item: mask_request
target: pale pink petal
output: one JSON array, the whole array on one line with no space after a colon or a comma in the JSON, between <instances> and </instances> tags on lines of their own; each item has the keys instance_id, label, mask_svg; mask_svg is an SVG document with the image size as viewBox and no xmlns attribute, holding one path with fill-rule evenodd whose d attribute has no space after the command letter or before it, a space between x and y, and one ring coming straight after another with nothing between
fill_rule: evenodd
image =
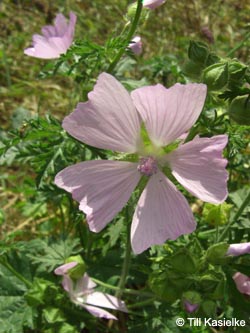
<instances>
[{"instance_id":1,"label":"pale pink petal","mask_svg":"<svg viewBox=\"0 0 250 333\"><path fill-rule=\"evenodd\" d=\"M69 293L70 297L74 297L74 288L72 279L67 275L65 275L63 276L62 285L65 291L67 291Z\"/></svg>"},{"instance_id":2,"label":"pale pink petal","mask_svg":"<svg viewBox=\"0 0 250 333\"><path fill-rule=\"evenodd\" d=\"M89 101L85 103L79 103L76 110L64 119L63 124L64 129L77 139L92 146L104 149L110 149L115 151L128 152L132 153L136 151L140 142L140 124L139 117L128 93L122 85L112 76L106 73L102 73L99 77L93 91L88 94Z\"/></svg>"},{"instance_id":3,"label":"pale pink petal","mask_svg":"<svg viewBox=\"0 0 250 333\"><path fill-rule=\"evenodd\" d=\"M129 45L129 47L133 52L134 54L139 55L142 53L142 44L141 37L137 36L135 37L134 37Z\"/></svg>"},{"instance_id":4,"label":"pale pink petal","mask_svg":"<svg viewBox=\"0 0 250 333\"><path fill-rule=\"evenodd\" d=\"M227 254L228 255L237 256L245 254L250 254L250 242L247 243L231 244L230 245L228 249Z\"/></svg>"},{"instance_id":5,"label":"pale pink petal","mask_svg":"<svg viewBox=\"0 0 250 333\"><path fill-rule=\"evenodd\" d=\"M239 272L236 272L238 273L234 274L233 278L235 282L237 289L242 293L250 296L250 277L247 276Z\"/></svg>"},{"instance_id":6,"label":"pale pink petal","mask_svg":"<svg viewBox=\"0 0 250 333\"><path fill-rule=\"evenodd\" d=\"M152 86L148 86L136 89L131 94L132 99L144 122L149 136L153 143L157 146L164 146L174 141L184 133L189 130L196 121L202 110L206 96L206 85L192 83L184 85L178 83L168 89L159 84Z\"/></svg>"},{"instance_id":7,"label":"pale pink petal","mask_svg":"<svg viewBox=\"0 0 250 333\"><path fill-rule=\"evenodd\" d=\"M57 275L65 275L68 271L69 270L74 267L77 266L78 263L76 262L70 262L68 263L67 263L58 267L54 270L54 273Z\"/></svg>"},{"instance_id":8,"label":"pale pink petal","mask_svg":"<svg viewBox=\"0 0 250 333\"><path fill-rule=\"evenodd\" d=\"M87 273L85 273L83 277L77 281L77 285L76 289L80 292L85 293L86 290L90 290L94 288L95 286L96 288L96 283L92 281L90 277L89 277Z\"/></svg>"},{"instance_id":9,"label":"pale pink petal","mask_svg":"<svg viewBox=\"0 0 250 333\"><path fill-rule=\"evenodd\" d=\"M155 175L151 176L148 183L141 196L137 205L133 218L131 232L131 240L133 251L137 254L142 252L152 245L164 243L168 238L173 240L184 234L190 233L195 230L196 224L194 218L188 203L184 197L176 188L165 176L162 172L158 171Z\"/></svg>"},{"instance_id":10,"label":"pale pink petal","mask_svg":"<svg viewBox=\"0 0 250 333\"><path fill-rule=\"evenodd\" d=\"M61 37L66 33L68 26L67 21L64 15L60 13L58 13L54 21L55 33L56 36Z\"/></svg>"},{"instance_id":11,"label":"pale pink petal","mask_svg":"<svg viewBox=\"0 0 250 333\"><path fill-rule=\"evenodd\" d=\"M225 168L227 164L227 160L222 157L222 150L226 145L228 139L226 135L220 135L209 138L201 138L197 137L192 141L179 146L176 150L165 156L165 161L169 164L173 174L175 177L190 193L204 201L217 204L223 202L226 198L228 194L227 189L227 184L228 174Z\"/></svg>"},{"instance_id":12,"label":"pale pink petal","mask_svg":"<svg viewBox=\"0 0 250 333\"><path fill-rule=\"evenodd\" d=\"M93 292L91 293L86 295L85 300L86 303L91 305L103 307L107 308L114 309L125 312L129 312L128 311L124 302L124 301L119 300L118 298L105 293L99 292Z\"/></svg>"},{"instance_id":13,"label":"pale pink petal","mask_svg":"<svg viewBox=\"0 0 250 333\"><path fill-rule=\"evenodd\" d=\"M107 311L103 309L97 307L81 304L79 303L77 304L84 308L92 314L93 316L101 318L117 320L117 317L116 317Z\"/></svg>"},{"instance_id":14,"label":"pale pink petal","mask_svg":"<svg viewBox=\"0 0 250 333\"><path fill-rule=\"evenodd\" d=\"M143 7L151 9L154 9L161 5L166 1L164 0L143 0Z\"/></svg>"},{"instance_id":15,"label":"pale pink petal","mask_svg":"<svg viewBox=\"0 0 250 333\"><path fill-rule=\"evenodd\" d=\"M140 179L141 175L137 170L137 163L119 161L97 160L90 161L84 162L65 168L55 177L55 184L60 187L71 193L74 199L80 203L79 209L87 214L87 220L91 231L98 232L102 230L126 204Z\"/></svg>"},{"instance_id":16,"label":"pale pink petal","mask_svg":"<svg viewBox=\"0 0 250 333\"><path fill-rule=\"evenodd\" d=\"M76 21L76 15L70 11L70 19L68 25L66 19L62 14L58 14L56 17L54 26L46 26L42 28L42 32L43 36L35 34L33 37L33 46L29 48L25 49L24 53L27 55L39 58L46 59L50 59L59 58L61 54L65 53L72 43L73 39Z\"/></svg>"}]
</instances>

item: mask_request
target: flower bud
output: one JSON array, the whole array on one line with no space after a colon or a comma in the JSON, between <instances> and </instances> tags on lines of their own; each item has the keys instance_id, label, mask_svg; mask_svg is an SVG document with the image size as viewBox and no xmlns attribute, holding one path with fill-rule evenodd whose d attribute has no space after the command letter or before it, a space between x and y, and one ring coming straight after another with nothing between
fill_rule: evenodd
<instances>
[{"instance_id":1,"label":"flower bud","mask_svg":"<svg viewBox=\"0 0 250 333\"><path fill-rule=\"evenodd\" d=\"M77 263L77 265L69 270L69 275L71 278L76 280L82 277L86 271L86 265L81 256L79 255L75 256L72 256L68 258L67 257L66 263L75 262Z\"/></svg>"},{"instance_id":2,"label":"flower bud","mask_svg":"<svg viewBox=\"0 0 250 333\"><path fill-rule=\"evenodd\" d=\"M135 55L140 55L142 52L142 44L141 37L139 36L135 36L137 37L134 37L128 47L130 48Z\"/></svg>"},{"instance_id":3,"label":"flower bud","mask_svg":"<svg viewBox=\"0 0 250 333\"><path fill-rule=\"evenodd\" d=\"M135 2L128 6L128 10L126 16L127 20L131 22L132 22L135 16L137 8L137 3ZM145 21L148 18L149 14L147 9L146 8L142 8L141 14L140 17L140 21L141 23Z\"/></svg>"},{"instance_id":4,"label":"flower bud","mask_svg":"<svg viewBox=\"0 0 250 333\"><path fill-rule=\"evenodd\" d=\"M210 90L219 90L225 87L225 86L228 82L228 65L229 64L220 62L221 63L216 63L206 68L203 72L203 82L207 85Z\"/></svg>"},{"instance_id":5,"label":"flower bud","mask_svg":"<svg viewBox=\"0 0 250 333\"><path fill-rule=\"evenodd\" d=\"M196 63L205 64L207 58L209 54L209 50L205 43L198 42L194 41L190 41L188 52L189 59Z\"/></svg>"},{"instance_id":6,"label":"flower bud","mask_svg":"<svg viewBox=\"0 0 250 333\"><path fill-rule=\"evenodd\" d=\"M206 259L208 262L216 265L217 264L222 264L227 262L228 261L228 257L227 259L226 255L229 245L227 243L222 242L222 243L215 244L209 247L206 254Z\"/></svg>"},{"instance_id":7,"label":"flower bud","mask_svg":"<svg viewBox=\"0 0 250 333\"><path fill-rule=\"evenodd\" d=\"M143 0L143 7L150 9L154 9L158 7L164 3L166 1L164 0Z\"/></svg>"},{"instance_id":8,"label":"flower bud","mask_svg":"<svg viewBox=\"0 0 250 333\"><path fill-rule=\"evenodd\" d=\"M185 292L182 297L183 299L183 305L186 312L190 313L194 312L198 309L201 302L201 298L200 294L195 291L187 291L189 292Z\"/></svg>"},{"instance_id":9,"label":"flower bud","mask_svg":"<svg viewBox=\"0 0 250 333\"><path fill-rule=\"evenodd\" d=\"M229 107L229 110L228 110L230 118L234 120L237 123L241 125L250 125L250 100L249 95L245 95L243 96L239 96L235 98L234 98Z\"/></svg>"},{"instance_id":10,"label":"flower bud","mask_svg":"<svg viewBox=\"0 0 250 333\"><path fill-rule=\"evenodd\" d=\"M243 79L244 76L247 68L247 66L239 62L240 61L232 60L234 61L230 61L228 66L229 76L230 80L237 81L237 82L242 79Z\"/></svg>"}]
</instances>

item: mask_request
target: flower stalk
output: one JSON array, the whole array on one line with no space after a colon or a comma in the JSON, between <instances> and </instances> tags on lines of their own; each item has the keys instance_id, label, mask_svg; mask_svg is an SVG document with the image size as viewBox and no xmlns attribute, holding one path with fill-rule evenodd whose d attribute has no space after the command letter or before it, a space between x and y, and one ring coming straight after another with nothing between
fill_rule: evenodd
<instances>
[{"instance_id":1,"label":"flower stalk","mask_svg":"<svg viewBox=\"0 0 250 333\"><path fill-rule=\"evenodd\" d=\"M137 0L137 7L133 21L127 36L126 39L126 45L120 49L116 56L109 66L107 70L107 73L112 73L112 72L121 58L125 51L135 32L138 25L141 14L141 13L143 6L142 0Z\"/></svg>"},{"instance_id":2,"label":"flower stalk","mask_svg":"<svg viewBox=\"0 0 250 333\"><path fill-rule=\"evenodd\" d=\"M15 276L21 281L29 288L32 286L32 283L26 279L19 273L8 263L5 260L1 259L0 260L0 264L10 271L14 276Z\"/></svg>"}]
</instances>

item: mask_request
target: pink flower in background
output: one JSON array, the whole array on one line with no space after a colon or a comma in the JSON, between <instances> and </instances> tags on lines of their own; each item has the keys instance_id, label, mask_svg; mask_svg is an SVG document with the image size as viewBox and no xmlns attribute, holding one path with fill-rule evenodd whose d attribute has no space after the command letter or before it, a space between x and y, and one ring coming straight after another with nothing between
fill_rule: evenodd
<instances>
[{"instance_id":1,"label":"pink flower in background","mask_svg":"<svg viewBox=\"0 0 250 333\"><path fill-rule=\"evenodd\" d=\"M232 244L231 243L227 251L227 255L237 256L245 254L250 254L250 242L246 243Z\"/></svg>"},{"instance_id":2,"label":"pink flower in background","mask_svg":"<svg viewBox=\"0 0 250 333\"><path fill-rule=\"evenodd\" d=\"M42 35L37 34L33 35L33 46L29 48L25 49L24 53L29 56L40 58L47 59L59 58L61 54L65 53L72 43L73 39L76 21L76 15L72 12L70 12L69 24L63 14L59 14L57 15L54 22L54 26L44 26L42 29Z\"/></svg>"},{"instance_id":3,"label":"pink flower in background","mask_svg":"<svg viewBox=\"0 0 250 333\"><path fill-rule=\"evenodd\" d=\"M194 312L199 308L199 304L193 304L187 300L184 300L184 307L186 311L186 312L190 313Z\"/></svg>"},{"instance_id":4,"label":"pink flower in background","mask_svg":"<svg viewBox=\"0 0 250 333\"><path fill-rule=\"evenodd\" d=\"M129 45L129 47L133 52L134 54L139 55L142 53L142 46L141 37L137 36L135 37L134 37Z\"/></svg>"},{"instance_id":5,"label":"pink flower in background","mask_svg":"<svg viewBox=\"0 0 250 333\"><path fill-rule=\"evenodd\" d=\"M96 285L89 277L86 273L81 278L76 281L72 280L68 274L67 274L69 270L77 265L77 262L71 262L58 267L54 272L58 275L62 275L63 277L62 285L66 292L68 292L71 301L75 304L80 306L84 308L94 316L97 317L109 319L117 319L116 317L107 311L100 308L101 307L117 310L125 312L128 312L124 302L115 297L105 293L94 291Z\"/></svg>"},{"instance_id":6,"label":"pink flower in background","mask_svg":"<svg viewBox=\"0 0 250 333\"><path fill-rule=\"evenodd\" d=\"M63 128L71 135L86 144L100 148L131 154L137 154L138 159L134 158L131 162L118 160L95 160L83 162L70 166L58 173L55 179L55 184L71 193L74 199L80 203L79 207L86 215L90 230L94 232L99 232L108 224L125 205L142 177L148 180L147 184L140 197L133 216L131 231L131 242L134 253L140 253L152 245L164 243L168 239L175 239L194 230L196 225L192 212L186 199L164 173L171 170L174 177L191 193L202 200L216 204L224 201L227 196L227 181L228 175L225 169L228 160L222 158L222 151L227 143L227 135L220 135L209 138L196 137L193 141L180 145L177 149L168 153L164 151L165 147L174 142L184 133L190 129L201 113L206 96L206 86L202 84L176 84L168 89L160 85L142 87L133 91L130 96L123 86L111 75L102 73L99 77L93 91L88 94L89 102L78 104L76 110L64 119ZM141 136L142 120L147 131L150 142L143 143Z\"/></svg>"},{"instance_id":7,"label":"pink flower in background","mask_svg":"<svg viewBox=\"0 0 250 333\"><path fill-rule=\"evenodd\" d=\"M237 288L240 293L245 294L250 296L250 277L247 276L239 272L238 272L234 274L233 279L235 282Z\"/></svg>"},{"instance_id":8,"label":"pink flower in background","mask_svg":"<svg viewBox=\"0 0 250 333\"><path fill-rule=\"evenodd\" d=\"M149 8L150 9L154 9L161 5L166 1L164 0L143 0L143 7Z\"/></svg>"}]
</instances>

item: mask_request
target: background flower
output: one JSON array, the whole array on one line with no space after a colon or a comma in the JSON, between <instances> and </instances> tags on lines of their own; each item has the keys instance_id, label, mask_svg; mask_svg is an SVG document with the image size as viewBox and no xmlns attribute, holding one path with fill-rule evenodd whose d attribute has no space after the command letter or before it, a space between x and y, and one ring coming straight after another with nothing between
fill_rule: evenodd
<instances>
[{"instance_id":1,"label":"background flower","mask_svg":"<svg viewBox=\"0 0 250 333\"><path fill-rule=\"evenodd\" d=\"M245 294L250 296L250 277L247 276L239 272L238 272L234 274L233 279L235 282L237 288L240 293Z\"/></svg>"},{"instance_id":2,"label":"background flower","mask_svg":"<svg viewBox=\"0 0 250 333\"><path fill-rule=\"evenodd\" d=\"M134 54L139 55L142 53L142 44L141 37L139 36L135 36L137 37L134 37L129 45L129 47L133 52Z\"/></svg>"},{"instance_id":3,"label":"background flower","mask_svg":"<svg viewBox=\"0 0 250 333\"><path fill-rule=\"evenodd\" d=\"M246 243L232 244L231 243L227 251L227 255L237 256L245 254L250 254L250 242Z\"/></svg>"},{"instance_id":4,"label":"background flower","mask_svg":"<svg viewBox=\"0 0 250 333\"><path fill-rule=\"evenodd\" d=\"M47 59L59 58L61 54L65 53L71 45L73 40L76 21L76 15L72 12L70 12L70 17L68 25L63 13L57 14L53 26L44 26L42 29L42 35L37 34L33 35L33 46L29 48L25 49L24 53L29 56L40 58Z\"/></svg>"},{"instance_id":5,"label":"background flower","mask_svg":"<svg viewBox=\"0 0 250 333\"><path fill-rule=\"evenodd\" d=\"M149 8L150 9L154 9L161 5L166 1L164 0L143 0L143 7Z\"/></svg>"},{"instance_id":6,"label":"background flower","mask_svg":"<svg viewBox=\"0 0 250 333\"><path fill-rule=\"evenodd\" d=\"M107 311L98 307L103 307L120 311L127 312L127 309L125 303L117 298L108 294L96 291L94 289L96 285L89 277L86 272L79 280L78 278L75 282L68 273L69 270L77 265L77 262L71 262L58 267L54 272L54 273L58 275L62 275L63 277L62 285L66 292L68 292L71 301L76 304L84 308L96 317L104 318L109 319L113 319L117 320L117 318L113 315Z\"/></svg>"}]
</instances>

